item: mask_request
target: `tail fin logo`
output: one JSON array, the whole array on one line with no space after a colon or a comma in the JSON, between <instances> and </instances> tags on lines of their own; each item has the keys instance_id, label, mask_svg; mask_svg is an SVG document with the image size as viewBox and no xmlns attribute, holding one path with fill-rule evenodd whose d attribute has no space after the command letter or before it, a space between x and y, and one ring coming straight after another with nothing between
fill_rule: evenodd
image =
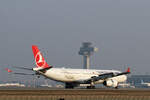
<instances>
[{"instance_id":1,"label":"tail fin logo","mask_svg":"<svg viewBox=\"0 0 150 100\"><path fill-rule=\"evenodd\" d=\"M40 51L36 54L35 59L35 60L37 67L44 67L46 63L43 57L40 52Z\"/></svg>"},{"instance_id":2,"label":"tail fin logo","mask_svg":"<svg viewBox=\"0 0 150 100\"><path fill-rule=\"evenodd\" d=\"M36 45L32 45L32 49L35 61L36 67L37 67L47 68L52 67L48 65L44 58L42 54Z\"/></svg>"}]
</instances>

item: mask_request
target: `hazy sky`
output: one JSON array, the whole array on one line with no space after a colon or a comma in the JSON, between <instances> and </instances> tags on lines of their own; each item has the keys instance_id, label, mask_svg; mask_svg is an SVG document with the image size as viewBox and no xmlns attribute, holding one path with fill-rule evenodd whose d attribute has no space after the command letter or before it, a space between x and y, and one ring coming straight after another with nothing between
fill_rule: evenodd
<instances>
[{"instance_id":1,"label":"hazy sky","mask_svg":"<svg viewBox=\"0 0 150 100\"><path fill-rule=\"evenodd\" d=\"M99 51L93 55L91 60L92 68L101 69L116 69L123 70L126 68L122 65L126 64L130 66L134 74L150 74L150 0L0 0L0 66L0 80L3 80L4 75L6 81L8 77L10 78L4 70L5 67L12 68L12 66L27 66L31 68L34 66L33 61L34 61L31 46L34 44L38 45L40 49L44 52L44 55L47 60L49 64L51 64L55 67L60 67L64 66L75 68L82 68L82 57L78 55L78 52L82 42L88 41L93 43L93 45L99 48Z\"/></svg>"}]
</instances>

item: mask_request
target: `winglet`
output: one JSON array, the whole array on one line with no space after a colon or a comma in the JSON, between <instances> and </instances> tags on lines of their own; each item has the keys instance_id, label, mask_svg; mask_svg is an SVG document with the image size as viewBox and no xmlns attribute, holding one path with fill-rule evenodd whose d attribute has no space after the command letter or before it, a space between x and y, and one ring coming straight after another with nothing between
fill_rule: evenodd
<instances>
[{"instance_id":1,"label":"winglet","mask_svg":"<svg viewBox=\"0 0 150 100\"><path fill-rule=\"evenodd\" d=\"M9 68L4 69L8 72L12 72L12 70L8 69Z\"/></svg>"},{"instance_id":2,"label":"winglet","mask_svg":"<svg viewBox=\"0 0 150 100\"><path fill-rule=\"evenodd\" d=\"M130 69L129 66L126 72L130 73Z\"/></svg>"}]
</instances>

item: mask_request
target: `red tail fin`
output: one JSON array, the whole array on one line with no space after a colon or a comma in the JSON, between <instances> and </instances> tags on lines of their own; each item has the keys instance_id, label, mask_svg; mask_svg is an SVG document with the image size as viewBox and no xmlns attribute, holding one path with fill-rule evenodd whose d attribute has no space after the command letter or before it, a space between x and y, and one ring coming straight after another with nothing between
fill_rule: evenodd
<instances>
[{"instance_id":1,"label":"red tail fin","mask_svg":"<svg viewBox=\"0 0 150 100\"><path fill-rule=\"evenodd\" d=\"M129 66L126 72L130 73L130 69Z\"/></svg>"},{"instance_id":2,"label":"red tail fin","mask_svg":"<svg viewBox=\"0 0 150 100\"><path fill-rule=\"evenodd\" d=\"M7 68L5 70L9 72L11 72L13 71Z\"/></svg>"},{"instance_id":3,"label":"red tail fin","mask_svg":"<svg viewBox=\"0 0 150 100\"><path fill-rule=\"evenodd\" d=\"M47 68L52 67L48 65L45 60L41 53L36 45L32 45L32 50L34 55L35 61L37 67Z\"/></svg>"}]
</instances>

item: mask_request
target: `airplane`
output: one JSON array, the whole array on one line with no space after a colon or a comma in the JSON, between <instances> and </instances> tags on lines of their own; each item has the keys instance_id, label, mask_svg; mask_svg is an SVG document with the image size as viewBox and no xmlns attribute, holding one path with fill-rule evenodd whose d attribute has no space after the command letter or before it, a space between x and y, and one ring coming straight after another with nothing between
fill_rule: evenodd
<instances>
[{"instance_id":1,"label":"airplane","mask_svg":"<svg viewBox=\"0 0 150 100\"><path fill-rule=\"evenodd\" d=\"M142 79L141 81L141 85L145 85L149 87L150 85L150 83L146 82L145 83Z\"/></svg>"},{"instance_id":2,"label":"airplane","mask_svg":"<svg viewBox=\"0 0 150 100\"><path fill-rule=\"evenodd\" d=\"M67 89L76 87L80 85L81 84L87 84L87 89L94 89L96 84L102 84L107 87L109 87L118 88L118 84L121 82L125 82L127 79L126 73L127 74L131 73L130 72L130 68L127 69L127 71L123 72L116 70L103 70L85 69L80 69L62 68L55 68L47 63L42 54L36 45L32 45L32 49L35 61L36 67L35 67L31 69L27 68L22 68L20 67L21 69L25 69L34 71L36 75L41 75L49 79L54 80L56 81L65 83L65 88Z\"/></svg>"},{"instance_id":3,"label":"airplane","mask_svg":"<svg viewBox=\"0 0 150 100\"><path fill-rule=\"evenodd\" d=\"M137 83L136 82L135 87L145 88L149 88L150 87L150 83L146 82L145 82L142 80L141 79L141 83Z\"/></svg>"}]
</instances>

